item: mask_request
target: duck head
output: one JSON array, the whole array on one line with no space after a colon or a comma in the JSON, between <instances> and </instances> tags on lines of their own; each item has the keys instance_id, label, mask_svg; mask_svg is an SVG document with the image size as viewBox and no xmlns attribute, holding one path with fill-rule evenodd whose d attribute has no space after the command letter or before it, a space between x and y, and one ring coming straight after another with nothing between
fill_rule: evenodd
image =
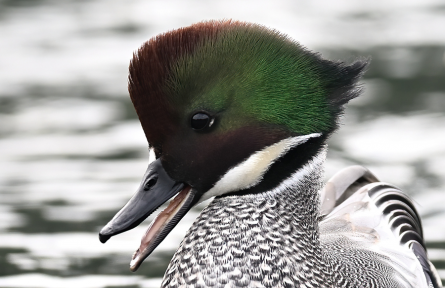
<instances>
[{"instance_id":1,"label":"duck head","mask_svg":"<svg viewBox=\"0 0 445 288\"><path fill-rule=\"evenodd\" d=\"M276 31L254 24L230 21L211 21L200 23L156 36L147 42L134 54L129 67L129 92L149 144L157 158L149 166L135 195L100 232L100 241L105 242L112 236L133 228L139 224L162 204L176 195L165 210L158 215L142 239L140 247L133 256L130 268L134 271L194 205L210 197L242 193L257 193L278 184L279 180L300 167L322 148L326 139L335 129L344 104L358 95L357 81L366 66L366 61L357 61L350 65L325 60Z\"/></svg>"}]
</instances>

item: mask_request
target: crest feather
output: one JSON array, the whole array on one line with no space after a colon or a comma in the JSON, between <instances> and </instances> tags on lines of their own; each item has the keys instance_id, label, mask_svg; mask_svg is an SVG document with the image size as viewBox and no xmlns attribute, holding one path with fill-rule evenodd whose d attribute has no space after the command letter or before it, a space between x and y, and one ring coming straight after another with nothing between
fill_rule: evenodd
<instances>
[{"instance_id":1,"label":"crest feather","mask_svg":"<svg viewBox=\"0 0 445 288\"><path fill-rule=\"evenodd\" d=\"M161 34L149 40L135 53L131 61L128 87L130 95L149 143L162 142L162 137L172 133L180 123L179 116L186 110L178 113L178 109L195 109L204 105L220 105L221 107L203 107L221 111L231 98L236 98L239 105L238 115L247 114L258 121L275 124L286 129L293 134L307 134L319 132L329 134L337 128L338 117L342 113L344 104L359 95L360 89L357 83L369 62L360 59L348 66L344 63L325 60L318 54L310 51L280 32L256 24L227 20L203 22ZM200 93L204 93L206 101L198 99ZM227 128L233 128L235 124Z\"/></svg>"}]
</instances>

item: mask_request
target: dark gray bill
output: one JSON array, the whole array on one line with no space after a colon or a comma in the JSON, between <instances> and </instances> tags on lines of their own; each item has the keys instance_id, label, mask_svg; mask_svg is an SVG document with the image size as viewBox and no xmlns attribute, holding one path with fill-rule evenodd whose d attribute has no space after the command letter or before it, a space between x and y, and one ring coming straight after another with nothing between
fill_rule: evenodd
<instances>
[{"instance_id":1,"label":"dark gray bill","mask_svg":"<svg viewBox=\"0 0 445 288\"><path fill-rule=\"evenodd\" d=\"M157 215L156 219L153 220L145 234L142 238L140 246L133 255L130 264L130 270L134 272L137 270L145 258L149 256L152 252L185 215L195 203L195 191L190 186L186 186L169 204L167 208Z\"/></svg>"},{"instance_id":2,"label":"dark gray bill","mask_svg":"<svg viewBox=\"0 0 445 288\"><path fill-rule=\"evenodd\" d=\"M163 168L159 159L149 165L139 188L135 194L129 201L112 219L99 233L99 240L104 243L113 236L131 229L137 226L143 221L160 206L174 196L178 194L169 204L167 208L161 212L151 224L141 241L141 246L133 256L130 269L135 272L142 262L159 244L176 225L194 204L195 192L189 185L175 181L169 177Z\"/></svg>"},{"instance_id":3,"label":"dark gray bill","mask_svg":"<svg viewBox=\"0 0 445 288\"><path fill-rule=\"evenodd\" d=\"M137 226L143 221L160 206L183 189L184 185L183 183L178 183L169 177L163 168L159 159L150 164L147 169L143 179L137 191L129 201L102 229L99 234L99 238L102 243L104 243L113 236L132 229Z\"/></svg>"}]
</instances>

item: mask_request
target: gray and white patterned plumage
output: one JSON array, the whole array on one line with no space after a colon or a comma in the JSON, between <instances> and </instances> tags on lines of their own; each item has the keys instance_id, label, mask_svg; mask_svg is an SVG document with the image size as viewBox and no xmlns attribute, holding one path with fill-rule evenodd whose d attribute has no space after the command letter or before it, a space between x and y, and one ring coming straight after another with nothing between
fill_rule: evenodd
<instances>
[{"instance_id":1,"label":"gray and white patterned plumage","mask_svg":"<svg viewBox=\"0 0 445 288\"><path fill-rule=\"evenodd\" d=\"M156 159L148 166L138 190L125 206L100 231L99 240L104 243L113 236L135 227L170 198L170 203L151 223L130 263L130 269L134 272L194 205L212 197L216 197L197 219L185 237L166 271L161 287L379 287L435 288L442 286L434 268L428 260L422 234L421 222L410 200L398 188L380 182L363 167L354 167L341 171L323 186L322 181L327 138L339 127L339 119L346 103L360 94L359 79L368 65L366 60L357 60L350 64L325 60L279 32L255 24L235 21L208 21L171 31L157 36L142 45L130 63L129 92L147 139Z\"/></svg>"},{"instance_id":2,"label":"gray and white patterned plumage","mask_svg":"<svg viewBox=\"0 0 445 288\"><path fill-rule=\"evenodd\" d=\"M187 233L171 262L165 274L161 287L299 287L303 288L316 287L417 287L440 287L431 265L429 267L433 280L417 276L422 274L422 266L410 247L414 242L402 244L399 238L401 233L391 228L387 218L369 194L370 189L379 190L380 182L368 184L373 177L338 177L323 190L321 208L327 215L320 214L320 193L325 153L324 151L274 189L260 194L227 196L214 199L202 212ZM332 191L336 192L335 185L340 186L349 181L342 189L343 193L349 192L359 178L367 185L356 185L355 192L345 199L341 199L342 193L330 195L338 199L331 204L323 206ZM357 172L357 167L351 170Z\"/></svg>"}]
</instances>

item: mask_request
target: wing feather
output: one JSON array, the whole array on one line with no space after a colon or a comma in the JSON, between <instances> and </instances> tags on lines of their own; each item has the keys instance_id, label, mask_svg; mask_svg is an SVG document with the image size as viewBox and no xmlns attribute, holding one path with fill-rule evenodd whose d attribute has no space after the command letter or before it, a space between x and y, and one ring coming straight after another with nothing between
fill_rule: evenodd
<instances>
[{"instance_id":1,"label":"wing feather","mask_svg":"<svg viewBox=\"0 0 445 288\"><path fill-rule=\"evenodd\" d=\"M417 211L411 199L397 187L380 181L366 168L359 166L352 166L342 170L332 177L321 192L321 211L322 215L320 225L321 240L325 246L327 257L334 257L330 251L335 251L335 245L347 242L351 251L349 259L342 259L347 263L357 261L354 255L368 255L371 261L382 263L377 269L385 271L403 287L428 287L436 288L443 287L434 267L428 259L424 241L421 221ZM392 279L384 280L375 279L376 283L391 283Z\"/></svg>"}]
</instances>

